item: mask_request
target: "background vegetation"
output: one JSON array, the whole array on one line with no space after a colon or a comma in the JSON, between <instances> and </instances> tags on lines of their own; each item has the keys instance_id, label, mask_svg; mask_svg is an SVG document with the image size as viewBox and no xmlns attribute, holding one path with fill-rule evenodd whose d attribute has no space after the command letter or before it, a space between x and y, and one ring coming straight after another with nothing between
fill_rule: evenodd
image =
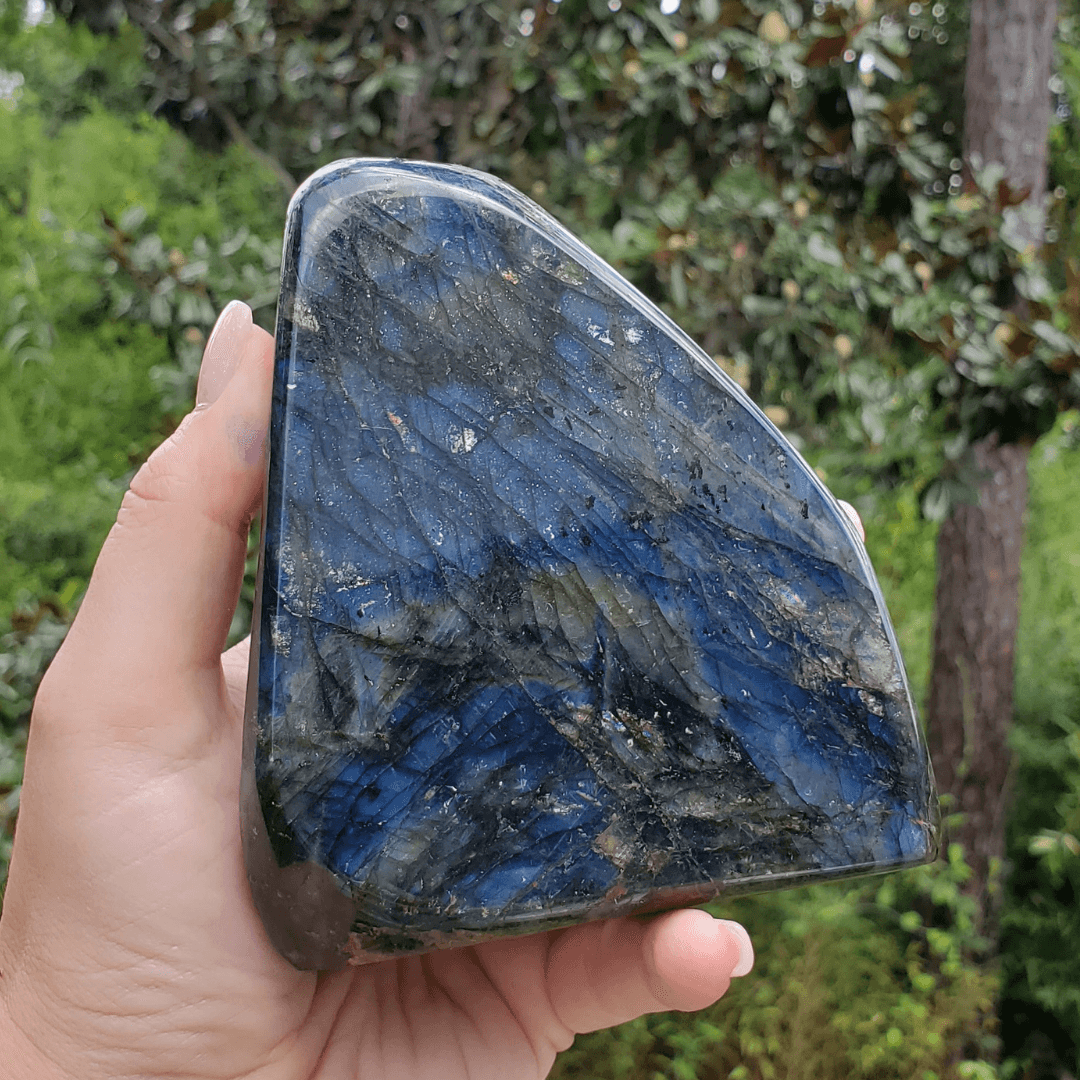
<instances>
[{"instance_id":1,"label":"background vegetation","mask_svg":"<svg viewBox=\"0 0 1080 1080\"><path fill-rule=\"evenodd\" d=\"M10 624L0 649L0 876L16 819L22 754L35 682L63 636L130 474L189 407L202 346L217 309L235 295L250 302L265 325L272 323L285 193L294 176L353 152L445 158L498 172L546 206L660 303L739 379L797 443L838 494L859 506L917 695L925 693L933 605L935 524L971 486L961 467L963 446L990 409L1019 408L1044 435L1034 450L1017 679L1017 785L1000 960L978 936L962 852L954 845L940 864L906 875L739 900L721 909L748 924L759 951L757 971L707 1014L657 1016L581 1040L557 1065L560 1078L1059 1077L1080 1071L1080 458L1076 414L1057 411L1072 382L1080 300L1079 167L1080 21L1066 4L1059 26L1049 243L1042 262L1009 241L1011 194L990 175L965 185L958 162L966 4L860 0L687 0L669 15L653 0L567 0L535 6L508 0L352 4L237 1L71 6L68 13L8 2L0 15L0 619ZM1028 298L1027 317L1016 316L999 286L1007 278ZM233 628L243 634L245 600Z\"/></svg>"}]
</instances>

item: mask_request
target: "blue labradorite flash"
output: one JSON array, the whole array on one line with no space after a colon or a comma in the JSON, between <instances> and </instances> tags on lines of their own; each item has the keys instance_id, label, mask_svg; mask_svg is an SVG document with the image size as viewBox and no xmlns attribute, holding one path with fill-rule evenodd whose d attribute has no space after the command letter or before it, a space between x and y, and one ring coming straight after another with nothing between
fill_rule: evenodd
<instances>
[{"instance_id":1,"label":"blue labradorite flash","mask_svg":"<svg viewBox=\"0 0 1080 1080\"><path fill-rule=\"evenodd\" d=\"M253 641L247 736L245 845L254 896L275 944L299 966L332 967L348 958L421 950L608 915L699 902L721 893L897 867L934 856L937 801L894 636L866 552L831 494L746 395L669 318L540 209L499 180L459 167L361 159L328 166L303 185L289 208L279 312L264 547Z\"/></svg>"}]
</instances>

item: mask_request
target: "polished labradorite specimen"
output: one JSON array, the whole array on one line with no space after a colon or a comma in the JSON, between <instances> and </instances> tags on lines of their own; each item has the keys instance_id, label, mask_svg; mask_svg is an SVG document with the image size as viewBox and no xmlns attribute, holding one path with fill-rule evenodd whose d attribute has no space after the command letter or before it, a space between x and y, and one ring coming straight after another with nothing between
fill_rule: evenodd
<instances>
[{"instance_id":1,"label":"polished labradorite specimen","mask_svg":"<svg viewBox=\"0 0 1080 1080\"><path fill-rule=\"evenodd\" d=\"M932 858L936 840L934 789L893 633L865 550L831 494L747 396L655 306L536 206L494 178L446 165L360 160L330 165L306 182L290 206L280 303L265 538L249 700L246 842L253 892L276 944L299 965L329 967L350 955L418 950L611 914L699 901L723 892L896 867Z\"/></svg>"}]
</instances>

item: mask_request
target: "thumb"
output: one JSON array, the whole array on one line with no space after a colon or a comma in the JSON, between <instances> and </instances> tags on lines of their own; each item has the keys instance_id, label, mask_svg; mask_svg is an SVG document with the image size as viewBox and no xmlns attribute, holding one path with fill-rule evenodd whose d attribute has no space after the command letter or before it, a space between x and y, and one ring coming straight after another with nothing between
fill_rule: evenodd
<instances>
[{"instance_id":1,"label":"thumb","mask_svg":"<svg viewBox=\"0 0 1080 1080\"><path fill-rule=\"evenodd\" d=\"M95 719L102 737L122 737L124 727L148 728L163 703L189 701L195 692L208 707L221 693L221 654L241 584L248 526L261 498L265 474L265 446L272 378L273 339L253 323L249 307L236 301L221 314L204 353L199 383L199 405L136 473L101 552L77 618L49 674L50 681L80 693L82 716L97 703L109 714ZM197 709L208 716L217 710Z\"/></svg>"}]
</instances>

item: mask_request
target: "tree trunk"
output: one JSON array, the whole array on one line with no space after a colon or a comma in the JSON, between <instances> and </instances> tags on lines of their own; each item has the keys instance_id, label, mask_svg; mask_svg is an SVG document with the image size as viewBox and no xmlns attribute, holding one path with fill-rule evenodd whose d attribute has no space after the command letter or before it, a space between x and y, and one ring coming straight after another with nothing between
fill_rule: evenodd
<instances>
[{"instance_id":1,"label":"tree trunk","mask_svg":"<svg viewBox=\"0 0 1080 1080\"><path fill-rule=\"evenodd\" d=\"M1018 621L1020 560L1027 492L1027 445L999 445L996 433L972 447L975 466L983 476L977 505L958 505L939 531L934 646L928 706L929 742L941 791L953 797L952 808L964 814L954 838L962 843L974 871L969 890L978 898L987 934L995 934L998 890L993 889L992 871L1005 855L1005 815L1010 784L1009 732L1012 721L1015 638ZM972 0L970 38L965 78L965 155L971 168L1000 163L1012 188L1030 192L1018 225L1030 245L1042 247L1050 106L1049 85L1057 0Z\"/></svg>"},{"instance_id":2,"label":"tree trunk","mask_svg":"<svg viewBox=\"0 0 1080 1080\"><path fill-rule=\"evenodd\" d=\"M1057 0L971 0L970 34L964 84L965 104L964 153L970 166L998 164L1005 168L1005 179L1018 191L1028 190L1027 239L1037 248L1042 247L1043 211L1046 191L1048 134L1051 115L1049 84L1053 51L1053 36L1057 18Z\"/></svg>"},{"instance_id":3,"label":"tree trunk","mask_svg":"<svg viewBox=\"0 0 1080 1080\"><path fill-rule=\"evenodd\" d=\"M954 796L951 810L963 813L963 822L952 838L961 842L974 872L971 885L991 929L998 893L990 891L992 867L1003 858L1005 849L1005 815L1010 785L1010 756L1008 737L1012 721L1014 654L1018 617L1020 568L1027 489L1027 444L997 445L993 435L973 448L975 463L985 479L980 488L978 505L959 505L940 529L937 548L938 569L933 661L928 708L930 722L928 737L940 789Z\"/></svg>"}]
</instances>

